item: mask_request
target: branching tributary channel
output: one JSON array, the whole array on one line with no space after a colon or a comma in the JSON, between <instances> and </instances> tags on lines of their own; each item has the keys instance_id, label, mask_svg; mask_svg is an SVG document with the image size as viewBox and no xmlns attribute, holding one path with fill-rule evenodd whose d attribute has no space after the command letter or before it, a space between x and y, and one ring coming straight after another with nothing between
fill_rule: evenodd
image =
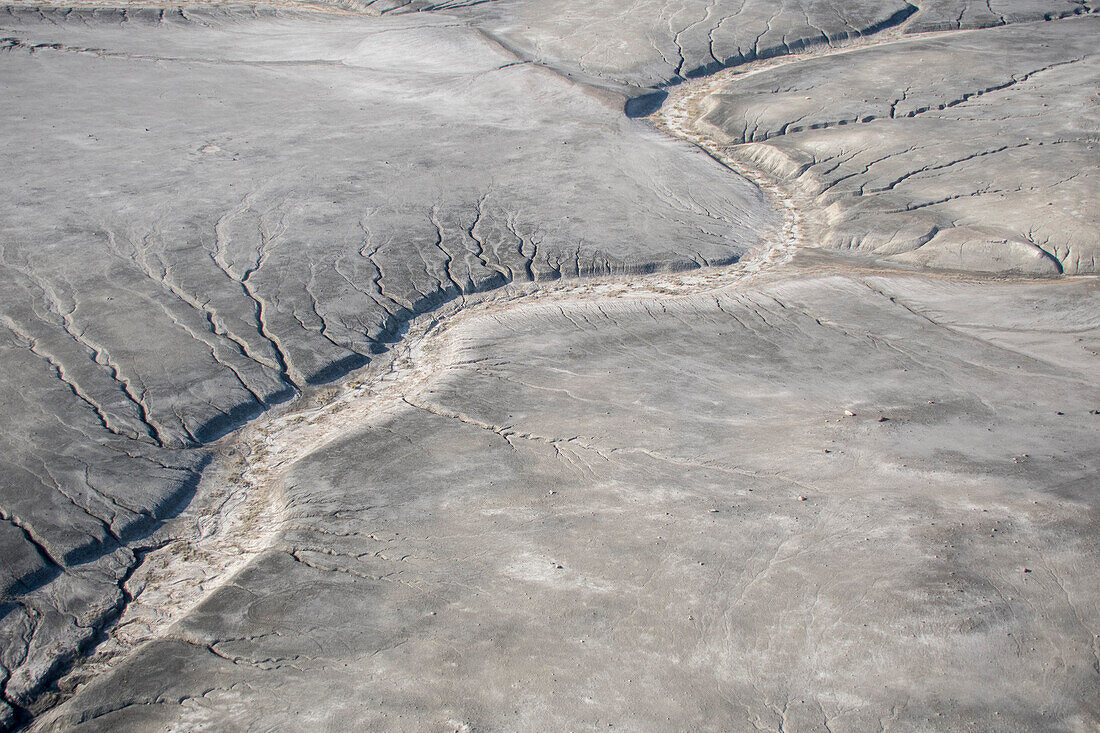
<instances>
[{"instance_id":1,"label":"branching tributary channel","mask_svg":"<svg viewBox=\"0 0 1100 733\"><path fill-rule=\"evenodd\" d=\"M288 470L301 459L354 430L379 421L414 402L446 371L460 346L450 335L451 328L464 320L508 309L518 302L535 300L562 305L604 298L674 298L734 287L789 262L803 239L803 218L795 201L783 188L695 129L699 101L738 78L775 66L796 63L814 57L897 41L901 32L895 29L837 47L823 47L800 54L753 62L671 87L667 101L649 118L659 129L697 145L733 173L749 179L765 190L784 215L784 224L768 245L748 254L733 266L680 273L607 277L546 283L513 283L492 292L464 297L410 322L401 343L337 384L315 388L294 402L272 410L211 446L216 458L206 470L191 505L143 544L149 548L125 585L127 605L95 650L61 679L58 686L63 697L116 664L138 645L162 635L275 541L280 531L284 504L281 483Z\"/></svg>"}]
</instances>

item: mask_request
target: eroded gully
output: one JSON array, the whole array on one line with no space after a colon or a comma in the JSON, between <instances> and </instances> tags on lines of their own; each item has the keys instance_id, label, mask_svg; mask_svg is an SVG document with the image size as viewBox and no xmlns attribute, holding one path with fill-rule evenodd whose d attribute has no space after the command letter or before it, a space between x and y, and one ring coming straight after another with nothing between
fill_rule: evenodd
<instances>
[{"instance_id":1,"label":"eroded gully","mask_svg":"<svg viewBox=\"0 0 1100 733\"><path fill-rule=\"evenodd\" d=\"M783 224L770 241L730 266L678 273L605 277L571 281L513 283L487 293L466 296L409 322L403 337L391 350L335 384L310 389L300 399L269 411L237 431L209 446L215 453L190 505L151 538L144 556L125 583L126 606L95 649L58 681L54 705L72 694L84 684L114 666L144 642L163 636L169 628L226 583L279 536L284 512L283 478L296 462L353 431L385 419L418 400L446 372L462 347L451 336L452 328L466 320L507 310L520 302L536 300L563 306L600 298L675 298L739 287L790 262L804 240L804 202L737 155L737 146L723 147L696 129L700 102L716 89L762 70L875 45L904 42L898 27L836 46L815 47L801 53L746 63L670 87L665 103L647 119L658 128L701 149L721 165L760 186L783 216Z\"/></svg>"}]
</instances>

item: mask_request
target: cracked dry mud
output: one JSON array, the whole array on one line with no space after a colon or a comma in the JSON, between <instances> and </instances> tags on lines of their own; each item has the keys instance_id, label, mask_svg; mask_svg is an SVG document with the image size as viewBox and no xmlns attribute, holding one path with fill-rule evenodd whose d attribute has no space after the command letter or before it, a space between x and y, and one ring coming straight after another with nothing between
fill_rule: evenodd
<instances>
[{"instance_id":1,"label":"cracked dry mud","mask_svg":"<svg viewBox=\"0 0 1100 733\"><path fill-rule=\"evenodd\" d=\"M1096 74L1097 21L1088 2L560 2L493 0L123 8L7 6L0 17L5 169L0 188L3 462L0 466L0 726L52 730L425 729L1090 730L1100 725L1100 613L1096 497L1100 428Z\"/></svg>"}]
</instances>

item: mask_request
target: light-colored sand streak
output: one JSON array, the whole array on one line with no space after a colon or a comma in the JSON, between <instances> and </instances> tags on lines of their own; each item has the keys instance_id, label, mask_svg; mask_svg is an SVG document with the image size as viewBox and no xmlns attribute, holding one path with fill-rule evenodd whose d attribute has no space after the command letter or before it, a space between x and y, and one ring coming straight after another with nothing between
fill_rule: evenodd
<instances>
[{"instance_id":1,"label":"light-colored sand streak","mask_svg":"<svg viewBox=\"0 0 1100 733\"><path fill-rule=\"evenodd\" d=\"M451 326L508 308L520 301L552 302L564 305L598 298L681 297L735 286L789 261L802 237L798 212L776 187L766 184L785 214L785 222L773 242L727 267L680 273L606 277L570 281L512 284L490 293L459 299L413 321L397 346L335 385L312 389L295 403L272 410L211 447L217 456L204 473L191 505L154 536L152 544L162 545L149 552L125 585L130 600L117 623L109 631L105 640L58 684L64 696L112 666L141 643L160 636L242 569L250 560L272 544L281 528L283 501L280 485L285 474L297 461L354 430L381 420L420 396L445 372L459 346L450 336ZM744 168L731 162L730 167L739 172Z\"/></svg>"},{"instance_id":2,"label":"light-colored sand streak","mask_svg":"<svg viewBox=\"0 0 1100 733\"><path fill-rule=\"evenodd\" d=\"M65 695L110 667L142 643L161 636L277 539L283 516L282 479L297 461L355 430L382 421L425 393L448 369L461 345L452 336L452 326L526 302L537 301L564 305L600 298L677 298L740 286L789 262L803 242L803 220L794 198L771 178L738 157L735 149L721 146L697 130L701 100L733 79L814 57L897 41L900 31L889 31L867 39L858 39L842 47L817 49L801 54L751 63L672 87L667 102L649 119L661 130L696 145L721 164L758 185L784 215L784 223L768 245L753 251L732 266L684 272L533 283L514 283L491 292L462 298L412 321L398 345L337 384L312 389L296 402L271 410L211 447L217 456L203 476L192 504L153 537L158 549L151 550L126 584L129 603L103 643L58 684Z\"/></svg>"}]
</instances>

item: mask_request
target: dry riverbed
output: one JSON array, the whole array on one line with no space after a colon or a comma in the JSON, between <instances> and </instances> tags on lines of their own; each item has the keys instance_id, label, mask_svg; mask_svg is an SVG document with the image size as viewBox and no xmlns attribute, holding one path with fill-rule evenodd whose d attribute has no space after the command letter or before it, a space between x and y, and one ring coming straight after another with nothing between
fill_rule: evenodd
<instances>
[{"instance_id":1,"label":"dry riverbed","mask_svg":"<svg viewBox=\"0 0 1100 733\"><path fill-rule=\"evenodd\" d=\"M1010 69L1004 86L976 77L936 91L916 73L898 100L866 93L860 105L889 107L887 118L835 110L827 76L840 67L874 71L886 51L907 64L939 43L968 48L1017 39L1014 28L905 37L901 27L678 84L650 122L713 157L709 175L752 203L715 213L737 197L703 200L660 189L675 204L662 224L677 232L690 215L717 242L722 222L763 234L735 264L685 272L617 275L554 280L571 261L516 233L514 217L492 222L483 196L465 227L472 261L503 276L408 319L387 351L332 385L311 387L208 446L214 454L188 506L143 540L125 581L121 616L97 638L94 651L36 703L33 730L173 730L281 728L413 730L675 728L726 730L1088 730L1100 723L1100 597L1095 580L1100 392L1093 377L1100 347L1100 288L1094 276L1037 278L1030 275L1089 271L1089 244L1074 233L1089 214L1066 208L1063 229L1016 240L1017 222L951 197L920 202L920 181L948 169L955 187L998 168L969 168L966 149L952 148L943 162L893 150L887 140L930 110L981 124L1017 103L1033 75L1070 89L1086 58L1067 43L1038 69ZM214 258L259 307L259 335L283 353L248 282L285 228L269 212L257 215L259 238L252 271L220 222ZM889 205L910 196L922 216L891 224L868 172L898 156ZM1067 184L1039 181L1031 199L1009 191L989 210L1042 205ZM452 274L451 223L434 208L441 287ZM754 84L789 91L787 105L752 107ZM1095 25L1086 18L1042 24L1034 36ZM1081 153L1094 141L1065 135L1051 146ZM504 231L519 240L514 254L485 247ZM380 248L362 222L360 255L370 260ZM812 121L800 128L781 116L788 107ZM904 238L927 224L936 230L919 244ZM677 142L656 156L679 154L702 157ZM867 222L864 241L837 242ZM376 301L389 296L375 265ZM247 199L229 219L253 216Z\"/></svg>"}]
</instances>

